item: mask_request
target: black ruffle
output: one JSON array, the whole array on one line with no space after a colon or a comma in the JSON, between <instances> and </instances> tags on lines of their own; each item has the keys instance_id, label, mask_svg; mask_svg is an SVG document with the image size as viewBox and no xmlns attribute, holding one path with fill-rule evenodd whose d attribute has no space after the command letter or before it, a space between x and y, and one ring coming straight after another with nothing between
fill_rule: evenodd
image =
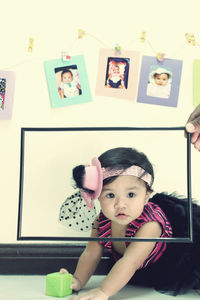
<instances>
[{"instance_id":1,"label":"black ruffle","mask_svg":"<svg viewBox=\"0 0 200 300\"><path fill-rule=\"evenodd\" d=\"M136 272L131 281L133 283L145 286L152 287L161 292L170 294L174 296L184 293L192 289L196 290L200 290L200 206L195 203L192 204L193 222L193 243L167 243L167 249L159 260L154 264ZM161 206L172 226L173 232L173 237L189 237L188 218L188 204L187 199L185 199L178 197L174 194L169 195L164 193L157 193L152 197L150 201Z\"/></svg>"}]
</instances>

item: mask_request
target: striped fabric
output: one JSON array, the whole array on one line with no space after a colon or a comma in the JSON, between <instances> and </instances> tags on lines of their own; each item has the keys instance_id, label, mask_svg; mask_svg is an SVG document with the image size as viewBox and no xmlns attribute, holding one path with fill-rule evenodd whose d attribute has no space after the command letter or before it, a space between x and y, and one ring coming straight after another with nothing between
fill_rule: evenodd
<instances>
[{"instance_id":1,"label":"striped fabric","mask_svg":"<svg viewBox=\"0 0 200 300\"><path fill-rule=\"evenodd\" d=\"M160 237L164 238L165 237L172 237L172 229L170 224L161 208L157 205L149 201L145 206L143 211L141 215L135 220L130 223L127 228L125 237L133 237L139 228L147 222L155 221L160 224L162 229L162 233ZM165 250L167 246L165 242L157 242L154 247L154 248L148 257L139 268L145 268L146 266L155 262L159 259ZM99 237L105 238L111 237L111 221L104 216L102 212L100 212L99 217L99 225L98 229ZM110 252L113 256L116 261L121 257L118 253L114 251L111 241L100 241L99 243ZM127 248L130 242L125 242Z\"/></svg>"}]
</instances>

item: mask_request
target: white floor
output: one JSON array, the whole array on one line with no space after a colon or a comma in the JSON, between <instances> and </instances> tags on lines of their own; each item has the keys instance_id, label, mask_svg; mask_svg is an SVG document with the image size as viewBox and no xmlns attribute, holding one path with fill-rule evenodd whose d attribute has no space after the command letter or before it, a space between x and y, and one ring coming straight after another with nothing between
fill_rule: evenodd
<instances>
[{"instance_id":1,"label":"white floor","mask_svg":"<svg viewBox=\"0 0 200 300\"><path fill-rule=\"evenodd\" d=\"M4 276L0 275L0 299L9 300L40 300L47 299L45 300L58 299L68 299L69 297L60 298L47 296L45 295L46 281L46 276ZM123 299L128 300L132 299L141 300L176 300L183 299L187 300L194 299L200 299L200 296L196 293L192 291L187 294L174 297L167 295L159 293L151 289L135 287L131 286L127 286L117 294L109 299L116 300L121 300ZM105 277L101 276L93 276L86 286L84 290L89 289L97 286L100 281Z\"/></svg>"}]
</instances>

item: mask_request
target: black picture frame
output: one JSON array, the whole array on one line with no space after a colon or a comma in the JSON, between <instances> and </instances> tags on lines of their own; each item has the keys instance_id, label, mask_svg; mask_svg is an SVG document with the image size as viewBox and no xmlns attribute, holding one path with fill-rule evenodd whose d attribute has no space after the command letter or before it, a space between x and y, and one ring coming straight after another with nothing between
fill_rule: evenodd
<instances>
[{"instance_id":1,"label":"black picture frame","mask_svg":"<svg viewBox=\"0 0 200 300\"><path fill-rule=\"evenodd\" d=\"M188 227L189 235L188 237L158 238L137 238L133 237L129 238L102 238L80 237L62 237L28 236L23 236L21 230L22 221L23 213L23 192L24 170L24 152L26 145L26 135L28 132L39 131L45 132L52 131L68 131L72 132L83 131L134 131L132 130L139 131L175 131L173 130L182 131L184 134L185 127L66 127L52 128L21 128L21 139L20 162L20 171L19 194L18 223L17 228L17 241L36 241L34 240L42 241L62 241L73 242L77 241L81 242L92 241L122 241L126 242L139 241L147 241L145 242L153 241L157 242L188 243L193 243L192 211L192 206L191 183L191 135L187 132L186 147L187 173L187 192L188 214Z\"/></svg>"}]
</instances>

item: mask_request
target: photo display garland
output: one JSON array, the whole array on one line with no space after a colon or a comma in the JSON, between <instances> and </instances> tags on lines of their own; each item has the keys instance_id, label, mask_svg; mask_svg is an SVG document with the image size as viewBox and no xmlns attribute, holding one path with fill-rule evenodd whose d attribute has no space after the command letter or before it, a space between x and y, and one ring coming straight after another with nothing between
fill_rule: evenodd
<instances>
[{"instance_id":1,"label":"photo display garland","mask_svg":"<svg viewBox=\"0 0 200 300\"><path fill-rule=\"evenodd\" d=\"M143 56L140 64L140 53L137 51L129 51L123 50L117 55L113 49L100 49L97 74L95 96L113 97L121 99L134 100L139 103L145 103L149 104L173 107L177 107L181 80L182 68L183 60L171 59L166 59L159 61L156 57L150 56ZM52 60L44 62L46 76L50 97L51 104L53 108L82 103L92 101L92 96L90 90L89 80L83 55L70 57L69 61L57 60Z\"/></svg>"}]
</instances>

